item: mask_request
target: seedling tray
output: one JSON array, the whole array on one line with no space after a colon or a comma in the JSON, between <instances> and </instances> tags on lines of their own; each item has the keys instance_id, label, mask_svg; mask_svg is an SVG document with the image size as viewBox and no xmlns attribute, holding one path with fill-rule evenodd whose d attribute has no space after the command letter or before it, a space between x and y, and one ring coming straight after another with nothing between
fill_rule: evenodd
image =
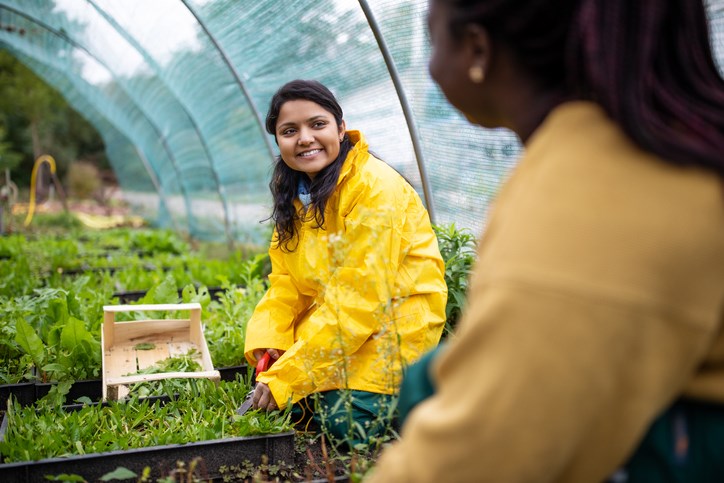
<instances>
[{"instance_id":1,"label":"seedling tray","mask_svg":"<svg viewBox=\"0 0 724 483\"><path fill-rule=\"evenodd\" d=\"M70 389L66 397L66 401L70 404L78 399L82 397L86 397L95 402L102 400L102 379L89 379L76 381L71 384ZM35 395L36 401L47 395L52 387L58 383L35 383Z\"/></svg>"},{"instance_id":2,"label":"seedling tray","mask_svg":"<svg viewBox=\"0 0 724 483\"><path fill-rule=\"evenodd\" d=\"M66 400L68 404L73 404L73 402L82 397L86 397L95 403L102 400L102 379L87 379L73 382L67 395ZM216 368L222 381L235 381L240 374L242 381L246 381L249 375L249 368L247 364ZM50 390L56 383L35 383L35 393L31 400L31 393L22 393L22 398L17 396L19 402L23 405L28 405L42 398L48 394ZM7 401L7 392L12 390L5 386L0 386L0 395L5 395L3 402ZM23 387L33 385L33 383L22 384ZM5 408L0 408L1 412Z\"/></svg>"},{"instance_id":3,"label":"seedling tray","mask_svg":"<svg viewBox=\"0 0 724 483\"><path fill-rule=\"evenodd\" d=\"M140 476L145 467L149 467L154 480L168 475L176 466L176 461L183 461L187 467L194 458L201 457L203 462L201 478L206 479L222 479L221 468L239 465L246 461L256 465L261 465L263 455L267 456L269 464L275 464L283 462L290 464L294 461L294 431L270 435L226 438L193 443L156 446L138 449L124 450L26 462L0 463L0 480L4 483L16 483L46 481L45 475L73 474L80 475L87 481L97 481L104 475L121 466L129 469ZM4 438L8 420L4 416L0 430L0 440Z\"/></svg>"},{"instance_id":4,"label":"seedling tray","mask_svg":"<svg viewBox=\"0 0 724 483\"><path fill-rule=\"evenodd\" d=\"M217 368L218 372L219 370L221 380L226 381L235 381L240 374L242 381L246 381L249 375L249 366L245 364L236 366L230 366Z\"/></svg>"},{"instance_id":5,"label":"seedling tray","mask_svg":"<svg viewBox=\"0 0 724 483\"><path fill-rule=\"evenodd\" d=\"M115 292L112 296L118 298L119 302L123 304L138 301L148 293L148 290L134 290L130 291ZM220 287L211 287L207 289L211 299L218 300L227 289ZM180 299L183 293L183 289L179 289L178 293Z\"/></svg>"},{"instance_id":6,"label":"seedling tray","mask_svg":"<svg viewBox=\"0 0 724 483\"><path fill-rule=\"evenodd\" d=\"M14 396L23 407L34 403L35 399L35 382L25 382L27 383L5 384L0 386L0 412L6 411L7 403L10 396Z\"/></svg>"},{"instance_id":7,"label":"seedling tray","mask_svg":"<svg viewBox=\"0 0 724 483\"><path fill-rule=\"evenodd\" d=\"M120 399L128 393L128 384L174 378L206 378L219 382L220 374L213 367L201 324L201 306L197 303L180 304L126 305L104 306L104 319L101 335L103 351L102 366L102 399ZM199 362L203 370L199 372L170 372L150 374L130 375L155 364L164 359L185 354L193 348L200 354ZM183 319L141 320L125 322L116 322L115 313L126 312L160 312L158 311L189 312L189 318Z\"/></svg>"},{"instance_id":8,"label":"seedling tray","mask_svg":"<svg viewBox=\"0 0 724 483\"><path fill-rule=\"evenodd\" d=\"M87 379L73 382L66 397L66 401L70 404L82 397L86 397L95 403L102 400L102 379ZM242 365L216 368L222 381L235 381L240 374L242 382L247 380L249 368L246 364ZM48 394L50 390L56 383L35 383L35 394L31 400L31 394L23 392L22 397L16 396L22 405L28 405L42 398ZM7 402L7 391L13 392L14 388L9 389L7 386L0 386L0 395L5 395L3 401ZM21 384L21 386L25 387L34 383ZM5 408L0 408L0 412L4 409Z\"/></svg>"}]
</instances>

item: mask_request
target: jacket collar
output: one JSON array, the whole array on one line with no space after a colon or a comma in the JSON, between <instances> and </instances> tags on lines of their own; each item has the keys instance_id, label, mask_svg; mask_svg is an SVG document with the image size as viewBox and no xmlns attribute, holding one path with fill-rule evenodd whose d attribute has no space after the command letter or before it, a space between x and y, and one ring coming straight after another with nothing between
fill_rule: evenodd
<instances>
[{"instance_id":1,"label":"jacket collar","mask_svg":"<svg viewBox=\"0 0 724 483\"><path fill-rule=\"evenodd\" d=\"M368 157L368 144L363 134L357 130L348 130L346 133L354 145L348 154L339 176L337 184L340 184L360 163L360 162Z\"/></svg>"}]
</instances>

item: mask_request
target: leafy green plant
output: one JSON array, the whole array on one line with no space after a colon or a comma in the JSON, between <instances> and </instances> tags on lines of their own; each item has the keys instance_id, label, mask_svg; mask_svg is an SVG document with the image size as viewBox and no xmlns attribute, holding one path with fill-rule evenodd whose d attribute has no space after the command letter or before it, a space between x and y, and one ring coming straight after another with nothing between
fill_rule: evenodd
<instances>
[{"instance_id":1,"label":"leafy green plant","mask_svg":"<svg viewBox=\"0 0 724 483\"><path fill-rule=\"evenodd\" d=\"M8 275L0 278L0 382L11 383L35 379L34 368L42 381L60 381L93 378L100 374L100 352L98 346L104 305L114 304L113 293L129 290L147 290L146 295L136 303L163 303L198 302L202 305L204 326L212 358L217 367L245 364L243 353L245 324L266 289L264 277L268 270L268 254L260 254L248 260L239 253L226 254L226 259L205 259L194 253L181 254L171 253L184 246L178 238L169 234L154 235L150 230L133 231L123 228L105 231L71 232L56 238L38 235L32 239L19 235L0 239L0 270ZM68 270L82 267L99 269L108 264L118 264L115 270L91 271L78 275L68 275ZM150 245L166 247L151 257L141 257L129 251L133 249L151 249ZM62 342L70 340L69 334L81 326L81 321L85 331L76 333L83 341L74 349ZM213 302L206 287L210 284L223 285L225 290L219 300ZM24 319L43 344L39 344L25 325L18 336L17 319ZM161 314L143 314L145 318L177 316L167 312ZM118 314L119 320L132 320L140 314ZM66 335L61 337L66 326Z\"/></svg>"},{"instance_id":2,"label":"leafy green plant","mask_svg":"<svg viewBox=\"0 0 724 483\"><path fill-rule=\"evenodd\" d=\"M73 294L61 289L37 289L32 296L26 296L4 301L0 308L0 320L10 322L3 326L2 334L5 338L1 344L8 351L15 349L29 357L38 373L39 379L44 382L97 377L100 372L100 347L98 325L88 325L82 318L88 314L88 307L82 307L77 297Z\"/></svg>"},{"instance_id":3,"label":"leafy green plant","mask_svg":"<svg viewBox=\"0 0 724 483\"><path fill-rule=\"evenodd\" d=\"M3 344L0 349L4 353L0 357L0 384L16 384L35 380L34 367L31 356L24 354L18 354L15 356L8 355L9 350Z\"/></svg>"},{"instance_id":4,"label":"leafy green plant","mask_svg":"<svg viewBox=\"0 0 724 483\"><path fill-rule=\"evenodd\" d=\"M468 229L458 229L453 223L448 225L438 225L433 227L437 237L440 251L445 264L445 279L448 289L448 298L446 306L446 322L444 335L446 336L453 332L456 325L461 316L465 303L469 280L476 257L476 238Z\"/></svg>"},{"instance_id":5,"label":"leafy green plant","mask_svg":"<svg viewBox=\"0 0 724 483\"><path fill-rule=\"evenodd\" d=\"M16 339L17 331L14 318L0 317L0 384L14 384L24 381L34 381L35 379L33 358L30 354L24 353L22 348L17 344Z\"/></svg>"},{"instance_id":6,"label":"leafy green plant","mask_svg":"<svg viewBox=\"0 0 724 483\"><path fill-rule=\"evenodd\" d=\"M58 475L45 475L45 479L49 481L57 481L65 483L74 482L79 482L84 483L87 481L82 476L75 474L62 473Z\"/></svg>"},{"instance_id":7,"label":"leafy green plant","mask_svg":"<svg viewBox=\"0 0 724 483\"><path fill-rule=\"evenodd\" d=\"M0 236L0 258L10 258L18 256L23 253L23 247L25 240L23 236L15 234Z\"/></svg>"},{"instance_id":8,"label":"leafy green plant","mask_svg":"<svg viewBox=\"0 0 724 483\"><path fill-rule=\"evenodd\" d=\"M243 287L237 287L229 282L228 279L222 278L222 287L224 291L218 299L210 303L209 310L205 316L205 335L211 357L215 367L225 367L241 365L245 363L243 351L245 339L246 325L259 301L267 290L267 282L260 277L260 266L267 260L267 255L258 255L239 267L238 277Z\"/></svg>"},{"instance_id":9,"label":"leafy green plant","mask_svg":"<svg viewBox=\"0 0 724 483\"><path fill-rule=\"evenodd\" d=\"M124 467L117 467L116 469L102 476L99 481L102 481L125 480L139 477L136 473ZM147 466L148 470L144 469L144 472L150 474L150 467ZM140 477L143 478L143 475Z\"/></svg>"},{"instance_id":10,"label":"leafy green plant","mask_svg":"<svg viewBox=\"0 0 724 483\"><path fill-rule=\"evenodd\" d=\"M39 213L34 216L32 222L31 229L56 229L69 230L82 228L82 223L76 216L69 212L62 212L60 213Z\"/></svg>"},{"instance_id":11,"label":"leafy green plant","mask_svg":"<svg viewBox=\"0 0 724 483\"><path fill-rule=\"evenodd\" d=\"M155 268L149 270L149 266L137 265L135 266L126 266L123 270L117 271L113 274L114 284L116 291L121 292L140 290L148 290L155 285L161 282L168 274L161 269Z\"/></svg>"},{"instance_id":12,"label":"leafy green plant","mask_svg":"<svg viewBox=\"0 0 724 483\"><path fill-rule=\"evenodd\" d=\"M0 271L3 275L0 279L0 297L12 297L25 295L30 293L35 287L39 285L38 277L33 272L27 258L24 257L20 258L0 259Z\"/></svg>"},{"instance_id":13,"label":"leafy green plant","mask_svg":"<svg viewBox=\"0 0 724 483\"><path fill-rule=\"evenodd\" d=\"M74 240L64 238L46 237L38 237L25 245L24 255L31 264L32 270L38 275L43 275L49 273L74 267L77 265L80 252L80 248L79 243Z\"/></svg>"},{"instance_id":14,"label":"leafy green plant","mask_svg":"<svg viewBox=\"0 0 724 483\"><path fill-rule=\"evenodd\" d=\"M5 462L32 461L41 459L173 444L180 444L233 437L278 433L291 430L290 415L284 412L249 411L242 416L236 414L236 410L241 404L250 388L248 384L222 381L218 385L206 380L193 381L192 391L170 400L133 398L123 401L85 406L75 411L67 411L42 401L31 407L22 408L16 402L10 405L6 414L8 425L4 440L0 442L0 451Z\"/></svg>"},{"instance_id":15,"label":"leafy green plant","mask_svg":"<svg viewBox=\"0 0 724 483\"><path fill-rule=\"evenodd\" d=\"M280 462L276 464L270 464L266 455L262 455L262 464L257 466L247 460L244 461L238 465L228 466L222 466L218 469L222 477L222 481L248 481L259 482L298 481L291 479L294 474L294 467L286 462Z\"/></svg>"},{"instance_id":16,"label":"leafy green plant","mask_svg":"<svg viewBox=\"0 0 724 483\"><path fill-rule=\"evenodd\" d=\"M191 349L185 354L170 357L162 360L151 366L140 370L135 373L125 375L146 374L153 374L171 372L198 372L202 370L202 366L198 361L200 358L200 353L195 349ZM129 395L141 397L169 395L177 394L191 391L192 380L184 379L172 379L136 383L131 385Z\"/></svg>"},{"instance_id":17,"label":"leafy green plant","mask_svg":"<svg viewBox=\"0 0 724 483\"><path fill-rule=\"evenodd\" d=\"M138 230L131 232L129 239L130 243L130 248L138 250L145 253L152 254L162 253L181 254L187 252L189 248L188 244L181 239L176 233L168 230Z\"/></svg>"},{"instance_id":18,"label":"leafy green plant","mask_svg":"<svg viewBox=\"0 0 724 483\"><path fill-rule=\"evenodd\" d=\"M115 230L79 232L74 230L59 236L36 235L31 240L22 234L0 239L0 270L9 276L0 278L0 296L13 297L30 294L34 288L46 287L65 288L77 277L76 272L82 272L81 276L94 277L104 288L109 287L115 292L147 290L163 281L168 274L172 275L179 288L187 285L217 287L224 279L235 285L241 285L247 261L249 250L223 254L223 258L206 257L203 251L191 252L184 241L174 234L162 231L158 235L152 230L132 230L121 228ZM258 277L263 277L268 271L268 256L264 253L262 263L255 265Z\"/></svg>"}]
</instances>

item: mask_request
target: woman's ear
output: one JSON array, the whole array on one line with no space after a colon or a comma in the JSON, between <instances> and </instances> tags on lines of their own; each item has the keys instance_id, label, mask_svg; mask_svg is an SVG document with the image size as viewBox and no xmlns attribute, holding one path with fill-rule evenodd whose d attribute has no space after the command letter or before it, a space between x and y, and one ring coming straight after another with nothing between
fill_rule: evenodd
<instances>
[{"instance_id":1,"label":"woman's ear","mask_svg":"<svg viewBox=\"0 0 724 483\"><path fill-rule=\"evenodd\" d=\"M346 124L344 120L342 120L338 127L338 129L340 136L340 143L343 140L346 129Z\"/></svg>"},{"instance_id":2,"label":"woman's ear","mask_svg":"<svg viewBox=\"0 0 724 483\"><path fill-rule=\"evenodd\" d=\"M471 23L466 25L463 39L464 47L469 58L469 75L471 82L478 84L483 83L491 65L491 59L492 47L488 31L484 27Z\"/></svg>"}]
</instances>

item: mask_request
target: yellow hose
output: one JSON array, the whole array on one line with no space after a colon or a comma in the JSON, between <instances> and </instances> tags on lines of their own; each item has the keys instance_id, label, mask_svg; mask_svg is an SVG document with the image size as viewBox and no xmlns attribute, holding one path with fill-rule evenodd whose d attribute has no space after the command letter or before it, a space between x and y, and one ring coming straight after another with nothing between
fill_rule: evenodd
<instances>
[{"instance_id":1,"label":"yellow hose","mask_svg":"<svg viewBox=\"0 0 724 483\"><path fill-rule=\"evenodd\" d=\"M37 158L34 164L31 175L30 198L28 212L23 226L28 226L32 220L35 208L36 200L36 183L37 171L43 162L48 162L51 171L51 175L55 176L56 170L56 164L53 156L47 155L42 155Z\"/></svg>"}]
</instances>

